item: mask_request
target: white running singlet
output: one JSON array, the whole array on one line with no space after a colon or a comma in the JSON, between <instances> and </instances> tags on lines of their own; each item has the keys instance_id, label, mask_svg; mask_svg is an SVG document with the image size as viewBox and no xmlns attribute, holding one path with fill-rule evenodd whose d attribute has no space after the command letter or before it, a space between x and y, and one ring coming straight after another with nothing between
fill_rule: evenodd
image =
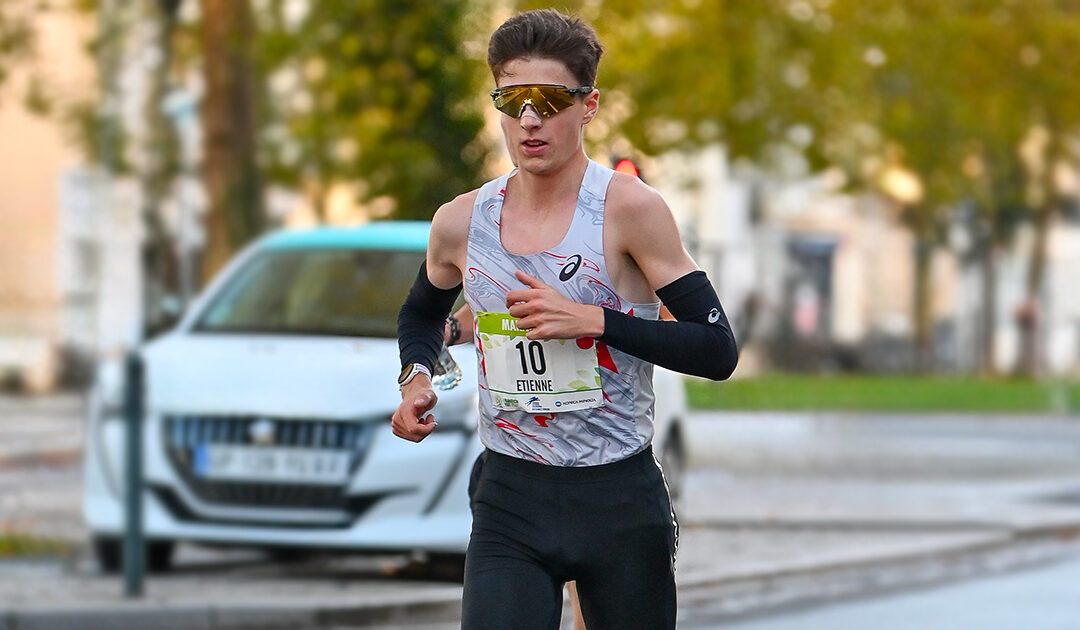
<instances>
[{"instance_id":1,"label":"white running singlet","mask_svg":"<svg viewBox=\"0 0 1080 630\"><path fill-rule=\"evenodd\" d=\"M592 339L529 341L506 313L505 297L508 290L525 288L514 276L515 268L531 274L575 301L615 309L633 316L656 320L660 303L636 304L625 301L614 290L603 257L603 220L607 188L614 171L590 160L581 186L573 220L561 243L547 250L522 257L504 250L500 236L501 210L511 172L480 187L470 222L464 294L473 311L479 375L479 435L487 448L506 455L555 466L591 466L622 460L643 450L653 438L653 365Z\"/></svg>"}]
</instances>

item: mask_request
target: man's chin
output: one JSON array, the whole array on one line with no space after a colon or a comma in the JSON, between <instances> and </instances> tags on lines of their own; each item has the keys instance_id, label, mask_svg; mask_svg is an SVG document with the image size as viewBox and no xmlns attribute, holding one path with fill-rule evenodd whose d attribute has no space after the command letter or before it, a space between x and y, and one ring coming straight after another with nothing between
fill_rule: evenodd
<instances>
[{"instance_id":1,"label":"man's chin","mask_svg":"<svg viewBox=\"0 0 1080 630\"><path fill-rule=\"evenodd\" d=\"M517 167L519 171L523 171L535 175L547 175L557 170L553 162L547 158L539 157L519 157Z\"/></svg>"}]
</instances>

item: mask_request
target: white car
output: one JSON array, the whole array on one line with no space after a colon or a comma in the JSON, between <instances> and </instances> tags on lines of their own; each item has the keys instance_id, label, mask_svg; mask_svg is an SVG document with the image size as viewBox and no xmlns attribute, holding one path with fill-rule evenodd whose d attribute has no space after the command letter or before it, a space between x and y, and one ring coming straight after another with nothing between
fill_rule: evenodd
<instances>
[{"instance_id":1,"label":"white car","mask_svg":"<svg viewBox=\"0 0 1080 630\"><path fill-rule=\"evenodd\" d=\"M417 445L391 435L389 418L399 403L396 316L424 256L430 224L425 222L376 222L360 228L328 228L270 233L241 252L196 300L175 328L142 347L146 379L143 442L145 491L143 508L149 568L167 569L176 541L294 550L413 551L460 554L466 550L471 522L466 490L471 467L482 447L476 434L476 352L470 343L450 349L463 371L459 386L438 393L439 430ZM124 458L123 381L120 363L105 363L99 369L91 394L84 464L84 514L100 564L106 571L119 568L124 521ZM656 451L676 489L684 460L680 426L686 403L679 375L657 368Z\"/></svg>"}]
</instances>

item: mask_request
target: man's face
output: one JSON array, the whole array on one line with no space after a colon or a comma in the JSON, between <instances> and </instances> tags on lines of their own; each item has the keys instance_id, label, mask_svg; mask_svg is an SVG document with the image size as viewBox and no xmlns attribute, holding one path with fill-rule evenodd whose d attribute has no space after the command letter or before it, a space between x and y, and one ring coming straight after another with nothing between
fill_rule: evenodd
<instances>
[{"instance_id":1,"label":"man's face","mask_svg":"<svg viewBox=\"0 0 1080 630\"><path fill-rule=\"evenodd\" d=\"M584 126L595 116L598 104L598 92L594 90L588 95L575 97L574 104L548 117L543 117L530 105L526 105L520 119L501 113L501 125L512 162L523 171L540 174L556 171L578 152L582 151ZM579 87L579 82L563 63L554 59L533 57L512 60L503 66L503 72L496 82L498 87L527 84L555 84L572 88Z\"/></svg>"}]
</instances>

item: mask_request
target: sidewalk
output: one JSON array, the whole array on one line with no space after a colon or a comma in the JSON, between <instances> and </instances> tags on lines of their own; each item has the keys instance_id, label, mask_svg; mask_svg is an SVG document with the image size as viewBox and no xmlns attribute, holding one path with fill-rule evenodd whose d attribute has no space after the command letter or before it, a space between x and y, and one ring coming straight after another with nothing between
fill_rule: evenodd
<instances>
[{"instance_id":1,"label":"sidewalk","mask_svg":"<svg viewBox=\"0 0 1080 630\"><path fill-rule=\"evenodd\" d=\"M1022 458L1010 447L1024 423L1000 425L997 434L981 425L969 430L964 419L932 426L920 420L878 424L828 419L824 428L808 418L711 414L695 416L689 424L693 460L704 465L687 478L677 569L682 615L733 616L782 606L957 579L1049 561L1075 551L1072 541L1080 531L1080 493L1080 459L1069 423L1040 426ZM271 628L452 627L460 611L461 585L423 579L401 572L401 559L346 557L287 564L269 562L256 554L210 555L184 547L173 573L147 576L145 597L135 601L122 596L122 577L100 575L84 551L73 558L0 562L0 630L39 628ZM38 404L33 414L36 429L0 424L0 451L16 462L59 444L58 452L69 448L82 421L71 415L72 399ZM0 423L6 406L14 403L0 399Z\"/></svg>"}]
</instances>

